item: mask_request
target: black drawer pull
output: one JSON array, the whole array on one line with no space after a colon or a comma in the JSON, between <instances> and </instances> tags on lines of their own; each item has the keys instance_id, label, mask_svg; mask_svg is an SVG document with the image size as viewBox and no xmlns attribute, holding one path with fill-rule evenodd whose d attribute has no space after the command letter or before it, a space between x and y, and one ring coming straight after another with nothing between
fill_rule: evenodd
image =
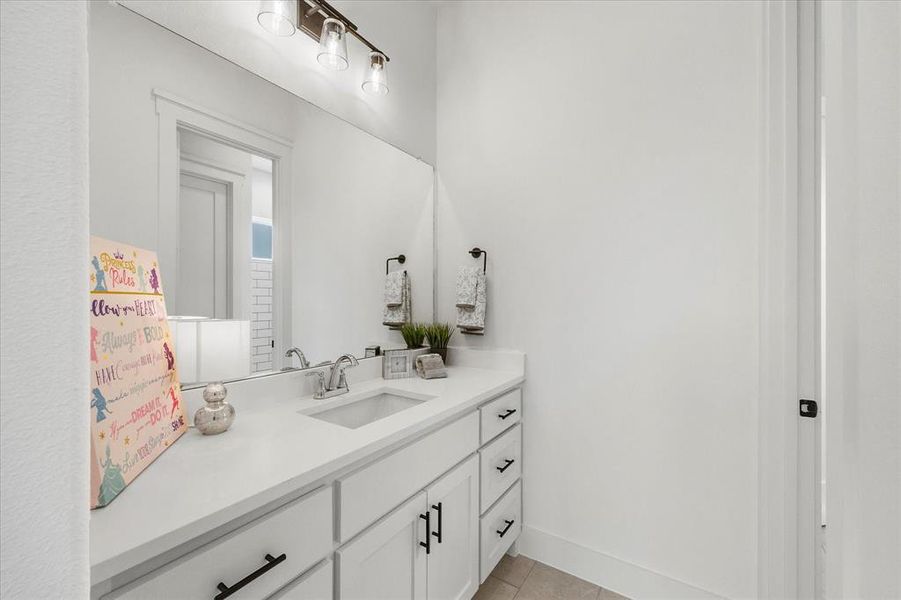
<instances>
[{"instance_id":1,"label":"black drawer pull","mask_svg":"<svg viewBox=\"0 0 901 600\"><path fill-rule=\"evenodd\" d=\"M425 526L426 530L426 538L425 542L421 541L420 540L419 545L425 548L427 555L430 554L431 544L431 538L430 511L428 511L424 514L420 514L420 518L425 520L426 524Z\"/></svg>"},{"instance_id":2,"label":"black drawer pull","mask_svg":"<svg viewBox=\"0 0 901 600\"><path fill-rule=\"evenodd\" d=\"M277 557L273 557L270 553L265 555L266 564L242 579L230 587L223 582L218 583L217 589L221 592L214 597L214 600L223 600L238 591L282 562L286 560L286 555L284 553Z\"/></svg>"},{"instance_id":3,"label":"black drawer pull","mask_svg":"<svg viewBox=\"0 0 901 600\"><path fill-rule=\"evenodd\" d=\"M442 542L442 528L443 530L442 522L443 506L441 502L439 502L436 504L431 506L431 508L437 511L438 524L437 531L432 533L437 539L437 541L440 545Z\"/></svg>"},{"instance_id":4,"label":"black drawer pull","mask_svg":"<svg viewBox=\"0 0 901 600\"><path fill-rule=\"evenodd\" d=\"M507 409L505 413L501 414L498 414L498 417L503 420L507 418L517 412L516 409Z\"/></svg>"},{"instance_id":5,"label":"black drawer pull","mask_svg":"<svg viewBox=\"0 0 901 600\"><path fill-rule=\"evenodd\" d=\"M505 465L502 467L499 466L495 468L502 473L505 471L515 462L514 459L505 459Z\"/></svg>"},{"instance_id":6,"label":"black drawer pull","mask_svg":"<svg viewBox=\"0 0 901 600\"><path fill-rule=\"evenodd\" d=\"M496 533L502 538L508 531L512 526L514 524L515 520L505 520L506 525L503 530L497 530Z\"/></svg>"}]
</instances>

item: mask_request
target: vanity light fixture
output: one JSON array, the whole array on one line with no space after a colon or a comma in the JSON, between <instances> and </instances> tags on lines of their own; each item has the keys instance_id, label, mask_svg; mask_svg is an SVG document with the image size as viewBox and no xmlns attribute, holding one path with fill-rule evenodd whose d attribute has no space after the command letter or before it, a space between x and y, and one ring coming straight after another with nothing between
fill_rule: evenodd
<instances>
[{"instance_id":1,"label":"vanity light fixture","mask_svg":"<svg viewBox=\"0 0 901 600\"><path fill-rule=\"evenodd\" d=\"M367 93L380 96L388 93L387 76L387 64L391 59L366 39L358 30L357 26L325 0L261 0L257 19L260 25L269 32L281 36L291 36L298 30L319 42L317 60L325 67L334 70L346 70L349 65L346 42L347 35L351 35L370 49L369 62L362 88Z\"/></svg>"},{"instance_id":2,"label":"vanity light fixture","mask_svg":"<svg viewBox=\"0 0 901 600\"><path fill-rule=\"evenodd\" d=\"M323 22L319 44L319 52L317 56L318 62L330 70L346 70L348 66L346 38L346 27L344 23L337 19L333 18L326 18Z\"/></svg>"},{"instance_id":3,"label":"vanity light fixture","mask_svg":"<svg viewBox=\"0 0 901 600\"><path fill-rule=\"evenodd\" d=\"M385 68L385 57L381 52L373 51L369 53L370 65L365 79L362 84L362 90L370 94L380 96L388 94L387 74Z\"/></svg>"},{"instance_id":4,"label":"vanity light fixture","mask_svg":"<svg viewBox=\"0 0 901 600\"><path fill-rule=\"evenodd\" d=\"M261 0L260 7L257 17L258 23L268 32L281 37L290 37L296 32L297 13L298 5L296 0Z\"/></svg>"}]
</instances>

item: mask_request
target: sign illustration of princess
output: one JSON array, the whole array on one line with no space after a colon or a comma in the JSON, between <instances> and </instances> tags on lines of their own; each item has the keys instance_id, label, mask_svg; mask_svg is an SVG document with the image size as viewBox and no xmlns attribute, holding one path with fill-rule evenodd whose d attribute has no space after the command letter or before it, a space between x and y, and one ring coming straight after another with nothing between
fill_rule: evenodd
<instances>
[{"instance_id":1,"label":"sign illustration of princess","mask_svg":"<svg viewBox=\"0 0 901 600\"><path fill-rule=\"evenodd\" d=\"M153 290L153 293L160 294L159 283L159 279L155 268L151 268L149 279L149 283Z\"/></svg>"},{"instance_id":2,"label":"sign illustration of princess","mask_svg":"<svg viewBox=\"0 0 901 600\"><path fill-rule=\"evenodd\" d=\"M92 390L91 408L92 407L97 409L96 422L104 421L107 415L103 413L111 414L111 410L107 409L107 401L101 393L98 387Z\"/></svg>"},{"instance_id":3,"label":"sign illustration of princess","mask_svg":"<svg viewBox=\"0 0 901 600\"><path fill-rule=\"evenodd\" d=\"M173 388L171 386L168 393L172 401L171 411L170 412L170 416L174 417L174 413L179 405L179 400Z\"/></svg>"},{"instance_id":4,"label":"sign illustration of princess","mask_svg":"<svg viewBox=\"0 0 901 600\"><path fill-rule=\"evenodd\" d=\"M105 460L100 461L100 465L103 469L103 477L100 486L98 500L98 505L104 506L110 503L126 486L120 466L111 460L111 454L109 445L107 445L105 455Z\"/></svg>"},{"instance_id":5,"label":"sign illustration of princess","mask_svg":"<svg viewBox=\"0 0 901 600\"><path fill-rule=\"evenodd\" d=\"M137 269L137 273L139 282L140 290L142 292L147 292L147 284L144 269L142 265L138 265Z\"/></svg>"},{"instance_id":6,"label":"sign illustration of princess","mask_svg":"<svg viewBox=\"0 0 901 600\"><path fill-rule=\"evenodd\" d=\"M172 371L175 366L175 360L174 356L167 343L164 342L163 346L163 350L167 363L167 370Z\"/></svg>"},{"instance_id":7,"label":"sign illustration of princess","mask_svg":"<svg viewBox=\"0 0 901 600\"><path fill-rule=\"evenodd\" d=\"M92 326L90 329L91 333L90 341L91 345L91 362L97 362L98 358L96 348L98 342L98 338L99 334L98 330Z\"/></svg>"},{"instance_id":8,"label":"sign illustration of princess","mask_svg":"<svg viewBox=\"0 0 901 600\"><path fill-rule=\"evenodd\" d=\"M96 282L95 286L94 291L108 291L106 286L105 279L105 274L99 263L98 257L94 256L91 261L93 266L95 270L95 276Z\"/></svg>"}]
</instances>

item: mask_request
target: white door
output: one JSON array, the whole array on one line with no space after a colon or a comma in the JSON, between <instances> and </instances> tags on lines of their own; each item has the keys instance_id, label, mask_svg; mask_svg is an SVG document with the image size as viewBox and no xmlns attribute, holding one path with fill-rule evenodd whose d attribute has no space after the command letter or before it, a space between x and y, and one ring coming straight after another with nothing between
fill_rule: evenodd
<instances>
[{"instance_id":1,"label":"white door","mask_svg":"<svg viewBox=\"0 0 901 600\"><path fill-rule=\"evenodd\" d=\"M427 555L425 547L421 545L429 534L425 518L428 513L426 492L422 492L342 548L337 551L338 587L338 597L342 600L417 600L426 598Z\"/></svg>"},{"instance_id":2,"label":"white door","mask_svg":"<svg viewBox=\"0 0 901 600\"><path fill-rule=\"evenodd\" d=\"M228 318L229 267L228 262L228 233L229 217L228 186L223 182L204 179L181 173L178 206L177 268L177 296L171 313L175 315Z\"/></svg>"},{"instance_id":3,"label":"white door","mask_svg":"<svg viewBox=\"0 0 901 600\"><path fill-rule=\"evenodd\" d=\"M428 560L428 600L469 600L476 593L479 583L479 517L478 510L479 485L478 456L472 456L427 489L431 528L431 550Z\"/></svg>"}]
</instances>

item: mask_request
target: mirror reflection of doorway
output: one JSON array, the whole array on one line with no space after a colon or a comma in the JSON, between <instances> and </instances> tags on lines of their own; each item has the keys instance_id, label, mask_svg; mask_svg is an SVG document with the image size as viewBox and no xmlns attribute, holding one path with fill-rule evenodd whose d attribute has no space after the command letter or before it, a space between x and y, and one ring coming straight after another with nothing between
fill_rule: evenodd
<instances>
[{"instance_id":1,"label":"mirror reflection of doorway","mask_svg":"<svg viewBox=\"0 0 901 600\"><path fill-rule=\"evenodd\" d=\"M253 350L251 372L256 373L272 370L275 366L273 359L274 338L273 289L273 217L272 160L253 155L252 194L251 256L251 342Z\"/></svg>"},{"instance_id":2,"label":"mirror reflection of doorway","mask_svg":"<svg viewBox=\"0 0 901 600\"><path fill-rule=\"evenodd\" d=\"M179 191L177 215L177 295L170 312L174 316L249 322L250 346L248 360L250 373L269 371L275 367L273 356L275 321L272 303L273 284L272 219L273 192L272 187L272 161L191 131L179 129Z\"/></svg>"}]
</instances>

